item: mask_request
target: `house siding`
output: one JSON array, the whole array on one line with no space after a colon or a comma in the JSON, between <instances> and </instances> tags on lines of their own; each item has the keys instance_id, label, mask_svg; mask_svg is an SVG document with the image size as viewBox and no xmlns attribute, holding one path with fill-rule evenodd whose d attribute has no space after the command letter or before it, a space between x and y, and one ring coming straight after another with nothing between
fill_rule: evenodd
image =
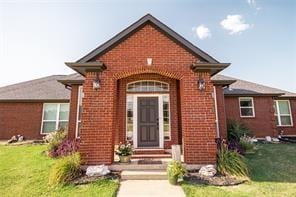
<instances>
[{"instance_id":1,"label":"house siding","mask_svg":"<svg viewBox=\"0 0 296 197\"><path fill-rule=\"evenodd\" d=\"M240 117L239 98L239 97L226 96L225 99L225 103L226 117L228 121L231 120L236 120L240 121L244 123L252 130L255 137L276 136L279 134L276 130L275 123L275 119L273 105L273 98L270 96L267 97L263 96L253 96L254 102L255 117L248 117L244 118Z\"/></svg>"},{"instance_id":2,"label":"house siding","mask_svg":"<svg viewBox=\"0 0 296 197\"><path fill-rule=\"evenodd\" d=\"M19 135L17 134L23 135L27 139L42 139L43 135L40 134L42 117L43 103L21 103L11 102L9 103L0 103L0 139L10 139L14 135Z\"/></svg>"}]
</instances>

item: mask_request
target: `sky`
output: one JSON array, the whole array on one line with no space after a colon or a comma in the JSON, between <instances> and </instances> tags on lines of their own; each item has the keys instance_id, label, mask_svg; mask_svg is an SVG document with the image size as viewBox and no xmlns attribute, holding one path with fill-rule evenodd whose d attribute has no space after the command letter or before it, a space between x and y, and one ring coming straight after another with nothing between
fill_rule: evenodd
<instances>
[{"instance_id":1,"label":"sky","mask_svg":"<svg viewBox=\"0 0 296 197\"><path fill-rule=\"evenodd\" d=\"M111 0L107 1L91 0L49 0L45 1L21 0L0 0L0 87L10 84L56 74L70 74L74 72L65 66L64 62L76 61L101 44L146 14L151 14L197 46L221 62L230 62L231 66L222 72L222 74L290 91L296 92L296 1L290 0L186 0L179 1L171 0L135 0L117 1Z\"/></svg>"}]
</instances>

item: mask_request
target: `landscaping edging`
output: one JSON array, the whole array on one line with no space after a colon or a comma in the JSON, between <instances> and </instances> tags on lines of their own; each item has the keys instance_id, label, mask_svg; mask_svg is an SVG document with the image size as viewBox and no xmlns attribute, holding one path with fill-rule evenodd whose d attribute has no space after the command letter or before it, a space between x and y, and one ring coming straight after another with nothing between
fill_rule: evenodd
<instances>
[{"instance_id":1,"label":"landscaping edging","mask_svg":"<svg viewBox=\"0 0 296 197\"><path fill-rule=\"evenodd\" d=\"M189 175L185 176L184 179L185 180L195 184L204 184L218 186L229 186L238 185L243 183L247 181L247 179L240 178L227 176L217 175L213 177L208 177L202 176L197 173L189 173Z\"/></svg>"}]
</instances>

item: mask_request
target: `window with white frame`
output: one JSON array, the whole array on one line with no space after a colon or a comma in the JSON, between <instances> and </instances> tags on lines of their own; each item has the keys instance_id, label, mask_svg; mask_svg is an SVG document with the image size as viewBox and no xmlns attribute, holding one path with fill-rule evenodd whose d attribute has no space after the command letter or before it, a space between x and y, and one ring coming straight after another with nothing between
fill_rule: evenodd
<instances>
[{"instance_id":1,"label":"window with white frame","mask_svg":"<svg viewBox=\"0 0 296 197\"><path fill-rule=\"evenodd\" d=\"M169 90L169 84L164 82L157 81L151 80L148 80L144 81L140 81L129 83L127 86L127 91L130 92L168 92Z\"/></svg>"},{"instance_id":2,"label":"window with white frame","mask_svg":"<svg viewBox=\"0 0 296 197\"><path fill-rule=\"evenodd\" d=\"M83 90L83 86L79 86L78 91L78 95L77 110L77 114L76 129L76 138L79 138L80 137L81 123L82 110L82 106Z\"/></svg>"},{"instance_id":3,"label":"window with white frame","mask_svg":"<svg viewBox=\"0 0 296 197\"><path fill-rule=\"evenodd\" d=\"M43 108L42 131L41 129L41 133L43 134L46 134L61 128L67 129L68 125L69 113L69 103L44 103Z\"/></svg>"},{"instance_id":4,"label":"window with white frame","mask_svg":"<svg viewBox=\"0 0 296 197\"><path fill-rule=\"evenodd\" d=\"M126 138L129 142L130 141L133 139L133 104L134 106L133 101L133 96L131 95L127 95L126 106Z\"/></svg>"},{"instance_id":5,"label":"window with white frame","mask_svg":"<svg viewBox=\"0 0 296 197\"><path fill-rule=\"evenodd\" d=\"M253 97L240 97L239 99L240 115L242 117L255 117L254 104Z\"/></svg>"},{"instance_id":6,"label":"window with white frame","mask_svg":"<svg viewBox=\"0 0 296 197\"><path fill-rule=\"evenodd\" d=\"M276 125L279 126L292 126L292 118L290 104L289 100L275 100L274 103L275 114L276 120Z\"/></svg>"},{"instance_id":7,"label":"window with white frame","mask_svg":"<svg viewBox=\"0 0 296 197\"><path fill-rule=\"evenodd\" d=\"M170 113L169 100L169 96L167 95L163 95L163 125L164 139L166 140L170 140L171 135L170 130Z\"/></svg>"}]
</instances>

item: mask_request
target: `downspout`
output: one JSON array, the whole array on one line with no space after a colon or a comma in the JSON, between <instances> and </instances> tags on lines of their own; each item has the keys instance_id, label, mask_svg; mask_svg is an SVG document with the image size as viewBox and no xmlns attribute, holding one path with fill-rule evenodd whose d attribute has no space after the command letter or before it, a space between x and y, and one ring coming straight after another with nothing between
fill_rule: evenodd
<instances>
[{"instance_id":1,"label":"downspout","mask_svg":"<svg viewBox=\"0 0 296 197\"><path fill-rule=\"evenodd\" d=\"M215 114L216 120L215 118L216 126L216 134L217 138L220 138L219 125L218 116L217 103L216 90L216 86L214 86L214 100L215 110Z\"/></svg>"}]
</instances>

